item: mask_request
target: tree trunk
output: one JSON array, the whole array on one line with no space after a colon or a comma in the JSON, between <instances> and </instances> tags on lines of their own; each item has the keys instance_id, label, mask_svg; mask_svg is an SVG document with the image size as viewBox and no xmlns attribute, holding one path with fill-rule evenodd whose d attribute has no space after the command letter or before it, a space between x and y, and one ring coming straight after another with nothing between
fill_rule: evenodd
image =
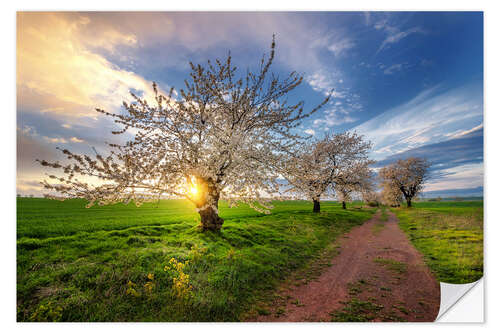
<instances>
[{"instance_id":1,"label":"tree trunk","mask_svg":"<svg viewBox=\"0 0 500 333\"><path fill-rule=\"evenodd\" d=\"M313 208L313 212L320 212L320 203L319 198L317 199L313 199L313 204L314 204Z\"/></svg>"},{"instance_id":2,"label":"tree trunk","mask_svg":"<svg viewBox=\"0 0 500 333\"><path fill-rule=\"evenodd\" d=\"M344 201L342 201L342 208L345 209L346 209L346 202Z\"/></svg>"},{"instance_id":3,"label":"tree trunk","mask_svg":"<svg viewBox=\"0 0 500 333\"><path fill-rule=\"evenodd\" d=\"M209 206L204 209L201 209L198 211L200 215L201 219L201 226L204 232L205 231L209 230L213 231L217 231L220 230L224 221L223 219L218 216L218 210L211 206Z\"/></svg>"},{"instance_id":4,"label":"tree trunk","mask_svg":"<svg viewBox=\"0 0 500 333\"><path fill-rule=\"evenodd\" d=\"M218 216L218 203L220 195L214 183L211 179L205 180L198 179L200 186L199 192L201 192L200 197L198 197L196 201L197 211L200 215L201 222L200 225L203 231L219 231L221 228L224 220Z\"/></svg>"},{"instance_id":5,"label":"tree trunk","mask_svg":"<svg viewBox=\"0 0 500 333\"><path fill-rule=\"evenodd\" d=\"M407 207L410 208L412 207L411 202L411 198L408 198L406 199L407 203Z\"/></svg>"}]
</instances>

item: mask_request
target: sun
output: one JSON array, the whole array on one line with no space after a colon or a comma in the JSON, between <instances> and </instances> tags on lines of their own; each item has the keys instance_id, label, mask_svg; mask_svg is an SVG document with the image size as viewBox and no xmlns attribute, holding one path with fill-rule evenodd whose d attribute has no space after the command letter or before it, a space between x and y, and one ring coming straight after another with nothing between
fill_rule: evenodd
<instances>
[{"instance_id":1,"label":"sun","mask_svg":"<svg viewBox=\"0 0 500 333\"><path fill-rule=\"evenodd\" d=\"M189 193L193 196L197 196L199 192L199 191L196 185L194 185L189 188Z\"/></svg>"}]
</instances>

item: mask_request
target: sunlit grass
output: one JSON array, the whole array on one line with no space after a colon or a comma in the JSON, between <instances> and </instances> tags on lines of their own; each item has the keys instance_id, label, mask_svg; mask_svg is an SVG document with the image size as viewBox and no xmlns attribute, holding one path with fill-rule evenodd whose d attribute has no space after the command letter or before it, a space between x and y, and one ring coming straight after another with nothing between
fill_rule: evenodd
<instances>
[{"instance_id":1,"label":"sunlit grass","mask_svg":"<svg viewBox=\"0 0 500 333\"><path fill-rule=\"evenodd\" d=\"M250 306L272 290L281 279L285 278L294 270L304 267L314 259L340 235L371 217L373 210L343 210L339 204L323 201L320 214L312 214L312 203L301 201L277 202L271 215L260 214L247 206L229 209L225 203L220 203L220 212L225 221L221 233L199 232L199 218L190 202L179 200L170 200L137 208L133 205L96 206L86 210L81 199L62 202L40 199L20 198L18 202L17 237L17 317L19 321L39 320L86 321L237 321ZM183 263L182 270L164 270L173 257L177 263Z\"/></svg>"},{"instance_id":2,"label":"sunlit grass","mask_svg":"<svg viewBox=\"0 0 500 333\"><path fill-rule=\"evenodd\" d=\"M483 201L465 202L417 203L413 209L393 209L400 220L400 226L405 231L416 248L423 253L426 263L441 282L456 283L468 283L478 280L483 274Z\"/></svg>"}]
</instances>

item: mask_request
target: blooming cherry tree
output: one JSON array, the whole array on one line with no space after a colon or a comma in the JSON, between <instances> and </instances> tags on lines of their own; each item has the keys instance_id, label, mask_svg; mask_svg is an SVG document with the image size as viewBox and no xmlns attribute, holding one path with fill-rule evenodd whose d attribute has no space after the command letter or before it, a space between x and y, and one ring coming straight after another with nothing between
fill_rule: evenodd
<instances>
[{"instance_id":1,"label":"blooming cherry tree","mask_svg":"<svg viewBox=\"0 0 500 333\"><path fill-rule=\"evenodd\" d=\"M423 158L410 157L410 158L403 160L399 160L393 164L385 167L380 170L379 175L383 186L391 188L386 192L392 192L394 197L394 192L400 191L400 192L404 197L407 203L407 207L411 207L411 201L423 188L423 184L428 177L428 171L430 164Z\"/></svg>"},{"instance_id":2,"label":"blooming cherry tree","mask_svg":"<svg viewBox=\"0 0 500 333\"><path fill-rule=\"evenodd\" d=\"M361 166L368 165L368 152L371 147L371 143L364 141L363 137L355 133L346 132L331 135L327 135L322 139L303 144L286 159L282 163L282 173L290 185L289 192L304 195L309 199L313 201L313 212L320 212L320 197L334 193L336 184L341 182L347 187L348 182L353 181L353 187L355 182L361 175L350 174L350 171L354 171L365 172Z\"/></svg>"},{"instance_id":3,"label":"blooming cherry tree","mask_svg":"<svg viewBox=\"0 0 500 333\"><path fill-rule=\"evenodd\" d=\"M392 186L387 182L381 184L382 192L381 190L381 195L382 203L385 205L393 207L399 207L403 201L403 198L402 193L399 189Z\"/></svg>"},{"instance_id":4,"label":"blooming cherry tree","mask_svg":"<svg viewBox=\"0 0 500 333\"><path fill-rule=\"evenodd\" d=\"M122 128L112 134L134 133L133 138L124 144L109 143L110 152L106 157L96 153L95 157L73 153L66 149L60 149L68 159L67 163L39 161L42 165L62 170L63 175L49 175L50 179L43 182L45 188L58 192L57 199L82 198L88 200L90 206L96 203L101 205L133 201L138 205L145 201L156 200L165 195L184 197L193 202L199 214L203 230L219 230L224 222L218 213L218 202L222 199L228 200L231 206L239 202L247 203L257 210L269 213L271 196L279 190L277 167L284 151L289 151L301 138L292 131L305 118L316 111L327 102L328 98L310 111L304 111L304 101L292 105L287 102L287 94L301 84L303 78L294 71L283 79L269 72L275 53L275 43L273 38L270 55L262 58L258 72L248 70L243 77L238 77L238 72L229 54L225 61L208 62L206 66L191 64L190 79L185 81L185 88L180 90L179 98L174 98L173 89L167 94L162 94L154 83L154 101L148 101L131 92L133 103L123 103L124 113L111 113L101 109L96 109L100 113L113 118Z\"/></svg>"},{"instance_id":5,"label":"blooming cherry tree","mask_svg":"<svg viewBox=\"0 0 500 333\"><path fill-rule=\"evenodd\" d=\"M346 202L351 202L353 193L361 193L372 190L373 186L373 174L369 167L369 166L375 162L374 160L361 159L360 161L356 162L351 166L343 170L334 180L334 186L337 198L342 202L342 208L346 210Z\"/></svg>"},{"instance_id":6,"label":"blooming cherry tree","mask_svg":"<svg viewBox=\"0 0 500 333\"><path fill-rule=\"evenodd\" d=\"M377 206L381 203L381 195L380 193L373 190L363 190L361 193L361 197L364 203L365 203L372 207Z\"/></svg>"}]
</instances>

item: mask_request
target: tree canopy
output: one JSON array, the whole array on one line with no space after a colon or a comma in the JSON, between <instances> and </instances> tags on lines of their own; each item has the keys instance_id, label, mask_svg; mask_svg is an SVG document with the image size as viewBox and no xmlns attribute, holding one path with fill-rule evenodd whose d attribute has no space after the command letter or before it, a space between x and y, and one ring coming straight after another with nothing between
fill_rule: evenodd
<instances>
[{"instance_id":1,"label":"tree canopy","mask_svg":"<svg viewBox=\"0 0 500 333\"><path fill-rule=\"evenodd\" d=\"M295 151L282 161L282 173L290 185L289 192L305 196L314 202L314 211L320 211L320 200L321 196L335 193L335 187L338 185L346 188L360 185L365 182L364 177L369 174L368 165L374 163L368 159L368 152L371 147L371 143L364 140L362 136L356 133L344 132L345 133L328 134L322 139L316 139L298 146Z\"/></svg>"},{"instance_id":2,"label":"tree canopy","mask_svg":"<svg viewBox=\"0 0 500 333\"><path fill-rule=\"evenodd\" d=\"M110 143L108 156L95 152L95 156L74 153L66 149L60 149L67 159L68 163L39 161L44 166L60 169L62 173L50 175L43 183L45 188L58 193L57 199L82 198L88 200L90 206L97 203L101 205L133 201L138 205L145 201L156 200L163 195L173 195L186 198L194 203L200 215L203 229L218 230L224 221L218 216L218 201L223 198L233 205L237 202L246 202L259 211L269 212L271 195L279 190L276 168L283 153L291 150L302 137L293 130L306 118L327 103L329 96L321 104L309 111L304 111L304 101L290 104L287 99L287 94L300 85L304 78L295 72L282 79L269 71L275 55L275 42L273 37L270 54L262 58L258 70L254 72L247 70L246 74L240 77L230 55L223 61L208 62L206 66L190 63L191 69L190 77L176 99L173 87L168 94L162 93L156 83L152 83L155 95L153 102L132 93L133 103L123 103L123 113L113 113L97 108L98 113L112 118L122 128L112 133L116 135L133 133L133 138L124 144Z\"/></svg>"},{"instance_id":3,"label":"tree canopy","mask_svg":"<svg viewBox=\"0 0 500 333\"><path fill-rule=\"evenodd\" d=\"M411 157L404 160L399 160L393 164L392 164L381 169L379 173L383 186L389 187L393 192L399 190L406 200L408 207L411 207L411 201L423 188L423 184L428 177L428 171L430 164L423 158Z\"/></svg>"}]
</instances>

